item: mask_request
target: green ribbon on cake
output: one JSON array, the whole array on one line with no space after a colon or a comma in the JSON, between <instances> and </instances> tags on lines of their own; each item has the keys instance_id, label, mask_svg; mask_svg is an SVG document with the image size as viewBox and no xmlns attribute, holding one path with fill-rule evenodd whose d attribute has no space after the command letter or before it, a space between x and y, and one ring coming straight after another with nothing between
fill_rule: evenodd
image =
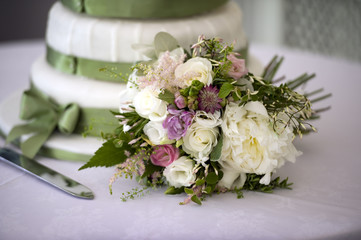
<instances>
[{"instance_id":1,"label":"green ribbon on cake","mask_svg":"<svg viewBox=\"0 0 361 240\"><path fill-rule=\"evenodd\" d=\"M46 141L56 129L64 134L81 133L88 128L86 132L88 135L100 136L99 128L105 132L111 132L119 124L109 111L105 109L85 108L81 109L78 105L73 103L62 105L58 105L45 95L33 87L31 89L24 92L21 100L20 113L20 119L30 121L24 124L13 127L7 137L7 142L13 141L24 135L30 135L29 137L20 143L21 150L25 156L32 158L35 156Z\"/></svg>"},{"instance_id":2,"label":"green ribbon on cake","mask_svg":"<svg viewBox=\"0 0 361 240\"><path fill-rule=\"evenodd\" d=\"M173 18L186 17L203 13L217 8L226 3L229 0L61 0L62 4L72 10L79 13L84 13L90 15L99 17L132 18L143 19L166 18Z\"/></svg>"},{"instance_id":3,"label":"green ribbon on cake","mask_svg":"<svg viewBox=\"0 0 361 240\"><path fill-rule=\"evenodd\" d=\"M60 71L66 73L75 75L84 76L90 78L104 81L117 82L124 82L124 80L118 76L126 76L131 73L131 68L135 63L113 62L108 62L88 59L82 58L66 55L55 50L51 47L47 45L46 57L47 61L51 66ZM247 59L248 51L248 47L235 51L241 54L242 58ZM99 70L106 67L115 73L110 73Z\"/></svg>"},{"instance_id":4,"label":"green ribbon on cake","mask_svg":"<svg viewBox=\"0 0 361 240\"><path fill-rule=\"evenodd\" d=\"M67 55L66 55L55 50L51 47L47 45L46 58L48 63L53 67L62 72L71 74L76 75L83 76L94 79L113 82L125 82L119 75L126 76L126 74L130 74L133 63L115 62L109 62L97 60L94 60ZM112 71L114 73L99 70L105 68Z\"/></svg>"}]
</instances>

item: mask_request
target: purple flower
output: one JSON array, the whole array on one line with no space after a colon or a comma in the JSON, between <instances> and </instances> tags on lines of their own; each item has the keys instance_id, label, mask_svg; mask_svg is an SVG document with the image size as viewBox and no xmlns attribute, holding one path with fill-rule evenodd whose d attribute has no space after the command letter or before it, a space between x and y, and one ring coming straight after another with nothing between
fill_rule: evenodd
<instances>
[{"instance_id":1,"label":"purple flower","mask_svg":"<svg viewBox=\"0 0 361 240\"><path fill-rule=\"evenodd\" d=\"M180 95L176 97L174 103L175 101L176 106L180 109L182 109L186 107L187 105L186 98L181 95Z\"/></svg>"},{"instance_id":2,"label":"purple flower","mask_svg":"<svg viewBox=\"0 0 361 240\"><path fill-rule=\"evenodd\" d=\"M168 137L170 140L174 139L178 140L185 135L188 128L191 124L194 116L194 111L177 110L174 106L170 105L169 107L168 105L168 110L169 114L163 123L163 127L168 130Z\"/></svg>"},{"instance_id":3,"label":"purple flower","mask_svg":"<svg viewBox=\"0 0 361 240\"><path fill-rule=\"evenodd\" d=\"M179 149L174 147L173 145L167 144L165 145L160 145L156 146L153 148L153 152L150 157L151 162L155 165L159 166L166 167L179 158Z\"/></svg>"},{"instance_id":4,"label":"purple flower","mask_svg":"<svg viewBox=\"0 0 361 240\"><path fill-rule=\"evenodd\" d=\"M198 97L198 109L206 112L209 113L209 112L213 114L216 111L221 109L223 107L219 104L222 102L222 99L218 97L219 89L215 86L209 85L200 90Z\"/></svg>"}]
</instances>

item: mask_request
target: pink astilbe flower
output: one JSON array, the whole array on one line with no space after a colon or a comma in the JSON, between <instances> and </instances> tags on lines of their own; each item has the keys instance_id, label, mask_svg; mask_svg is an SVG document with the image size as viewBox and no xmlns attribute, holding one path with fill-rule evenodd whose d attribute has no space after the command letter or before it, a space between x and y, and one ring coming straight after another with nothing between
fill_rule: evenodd
<instances>
[{"instance_id":1,"label":"pink astilbe flower","mask_svg":"<svg viewBox=\"0 0 361 240\"><path fill-rule=\"evenodd\" d=\"M146 67L145 65L143 70L146 74L145 76L139 77L137 81L140 88L144 88L148 86L152 86L155 90L162 89L166 89L173 92L179 87L183 87L181 82L176 79L174 74L175 70L178 66L184 62L186 55L184 54L178 58L172 57L169 51L167 51L161 55L156 65L152 67Z\"/></svg>"},{"instance_id":2,"label":"pink astilbe flower","mask_svg":"<svg viewBox=\"0 0 361 240\"><path fill-rule=\"evenodd\" d=\"M216 111L220 110L223 107L219 104L222 102L222 99L218 97L219 89L215 86L209 85L200 90L198 97L198 106L199 110L202 110L208 113L212 113L212 114Z\"/></svg>"}]
</instances>

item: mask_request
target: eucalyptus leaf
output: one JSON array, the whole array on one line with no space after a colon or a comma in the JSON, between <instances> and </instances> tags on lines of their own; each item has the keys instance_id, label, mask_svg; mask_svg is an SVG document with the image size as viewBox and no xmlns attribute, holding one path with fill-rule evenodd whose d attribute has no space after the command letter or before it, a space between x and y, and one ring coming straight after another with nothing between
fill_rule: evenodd
<instances>
[{"instance_id":1,"label":"eucalyptus leaf","mask_svg":"<svg viewBox=\"0 0 361 240\"><path fill-rule=\"evenodd\" d=\"M144 44L133 44L132 47L133 50L140 53L140 54L145 56L151 59L157 59L157 56L154 45Z\"/></svg>"},{"instance_id":2,"label":"eucalyptus leaf","mask_svg":"<svg viewBox=\"0 0 361 240\"><path fill-rule=\"evenodd\" d=\"M160 53L168 51L171 51L177 48L178 48L179 45L177 41L173 36L168 33L164 32L159 32L155 37L154 42L155 52L158 57Z\"/></svg>"}]
</instances>

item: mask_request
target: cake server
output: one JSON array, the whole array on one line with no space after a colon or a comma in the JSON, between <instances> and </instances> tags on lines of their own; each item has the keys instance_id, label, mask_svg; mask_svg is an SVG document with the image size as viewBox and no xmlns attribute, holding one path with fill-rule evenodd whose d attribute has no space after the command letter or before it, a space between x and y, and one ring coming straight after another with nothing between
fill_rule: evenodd
<instances>
[{"instance_id":1,"label":"cake server","mask_svg":"<svg viewBox=\"0 0 361 240\"><path fill-rule=\"evenodd\" d=\"M94 194L90 189L74 180L59 173L43 165L32 159L30 159L12 150L5 148L0 148L0 159L38 178L71 195L77 197L85 199L94 199Z\"/></svg>"}]
</instances>

